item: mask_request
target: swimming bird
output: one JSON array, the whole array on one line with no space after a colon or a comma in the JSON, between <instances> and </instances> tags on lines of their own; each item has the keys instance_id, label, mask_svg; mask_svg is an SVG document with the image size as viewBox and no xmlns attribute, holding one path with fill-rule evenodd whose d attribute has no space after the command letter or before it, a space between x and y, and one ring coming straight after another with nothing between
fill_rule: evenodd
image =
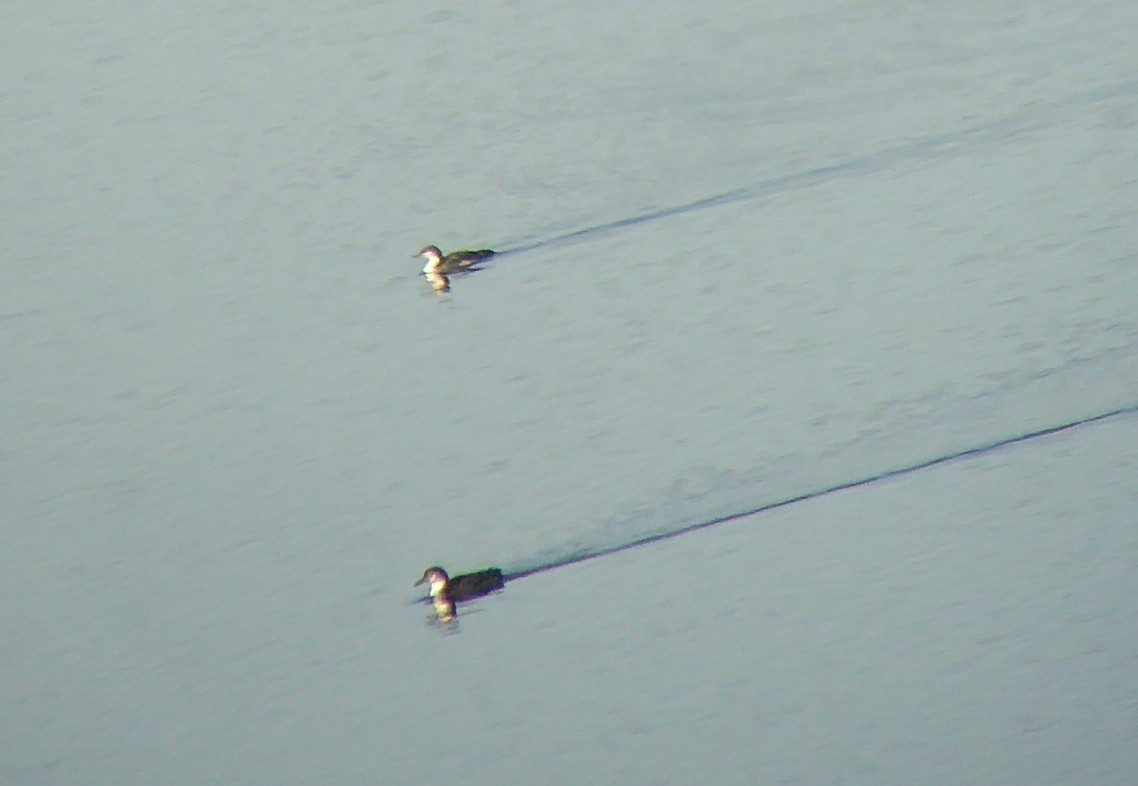
<instances>
[{"instance_id":1,"label":"swimming bird","mask_svg":"<svg viewBox=\"0 0 1138 786\"><path fill-rule=\"evenodd\" d=\"M432 566L425 570L424 574L413 586L429 584L431 598L440 621L449 622L456 618L455 604L476 599L502 589L506 583L501 569L492 568L451 578L442 567Z\"/></svg>"},{"instance_id":2,"label":"swimming bird","mask_svg":"<svg viewBox=\"0 0 1138 786\"><path fill-rule=\"evenodd\" d=\"M439 248L433 245L427 245L416 256L427 258L427 262L423 269L424 273L444 274L461 272L469 270L485 260L495 255L495 251L489 249L475 250L462 250L453 252L444 256Z\"/></svg>"}]
</instances>

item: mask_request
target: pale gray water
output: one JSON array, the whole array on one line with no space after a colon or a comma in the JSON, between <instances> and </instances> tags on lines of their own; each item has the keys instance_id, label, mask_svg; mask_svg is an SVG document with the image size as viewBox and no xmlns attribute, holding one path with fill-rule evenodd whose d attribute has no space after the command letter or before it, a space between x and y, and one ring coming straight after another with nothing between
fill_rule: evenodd
<instances>
[{"instance_id":1,"label":"pale gray water","mask_svg":"<svg viewBox=\"0 0 1138 786\"><path fill-rule=\"evenodd\" d=\"M409 586L426 565L528 567L584 547L623 542L1022 432L1138 403L1138 16L1132 3L922 6L821 2L780 7L540 4L251 6L211 3L130 8L12 4L0 11L3 284L0 288L0 487L4 501L0 579L0 782L18 784L338 784L460 779L470 783L1134 783L1138 708L1138 422L1131 416L519 581L463 615L460 636L437 636ZM529 247L433 296L409 257L424 245ZM679 212L555 244L545 240L670 208Z\"/></svg>"}]
</instances>

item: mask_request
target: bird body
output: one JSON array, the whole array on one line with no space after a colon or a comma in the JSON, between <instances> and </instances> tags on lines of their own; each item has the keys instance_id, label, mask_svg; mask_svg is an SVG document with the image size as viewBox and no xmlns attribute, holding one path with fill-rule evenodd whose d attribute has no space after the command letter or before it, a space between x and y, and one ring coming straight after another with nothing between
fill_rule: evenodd
<instances>
[{"instance_id":1,"label":"bird body","mask_svg":"<svg viewBox=\"0 0 1138 786\"><path fill-rule=\"evenodd\" d=\"M414 586L428 584L430 595L440 621L449 622L456 618L456 604L476 599L502 589L505 584L505 577L500 569L492 568L467 574L450 577L444 569L436 565L427 569Z\"/></svg>"},{"instance_id":2,"label":"bird body","mask_svg":"<svg viewBox=\"0 0 1138 786\"><path fill-rule=\"evenodd\" d=\"M421 250L417 256L424 257L427 261L423 269L424 273L447 274L461 272L472 269L480 263L493 256L497 253L491 249L471 250L462 250L443 255L438 246L428 245Z\"/></svg>"}]
</instances>

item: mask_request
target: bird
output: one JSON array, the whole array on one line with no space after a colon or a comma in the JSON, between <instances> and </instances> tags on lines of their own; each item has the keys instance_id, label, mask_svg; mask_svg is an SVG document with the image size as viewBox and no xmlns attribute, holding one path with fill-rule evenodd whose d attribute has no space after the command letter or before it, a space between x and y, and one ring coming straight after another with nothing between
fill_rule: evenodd
<instances>
[{"instance_id":1,"label":"bird","mask_svg":"<svg viewBox=\"0 0 1138 786\"><path fill-rule=\"evenodd\" d=\"M445 622L453 621L456 616L456 604L476 599L502 589L505 584L505 578L500 568L491 568L467 574L450 577L444 568L433 566L426 569L414 586L429 584L429 593L440 621Z\"/></svg>"},{"instance_id":2,"label":"bird","mask_svg":"<svg viewBox=\"0 0 1138 786\"><path fill-rule=\"evenodd\" d=\"M427 245L416 256L428 259L422 271L427 274L447 274L468 271L487 259L493 256L497 253L491 249L471 250L462 250L443 255L440 249L433 245Z\"/></svg>"}]
</instances>

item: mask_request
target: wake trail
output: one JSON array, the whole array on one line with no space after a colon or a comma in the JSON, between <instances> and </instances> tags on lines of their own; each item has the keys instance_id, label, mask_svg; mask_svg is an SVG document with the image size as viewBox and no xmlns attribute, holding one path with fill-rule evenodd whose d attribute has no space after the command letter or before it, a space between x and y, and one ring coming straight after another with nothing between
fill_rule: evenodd
<instances>
[{"instance_id":1,"label":"wake trail","mask_svg":"<svg viewBox=\"0 0 1138 786\"><path fill-rule=\"evenodd\" d=\"M855 479L807 491L754 507L701 521L664 532L646 535L621 544L594 548L580 548L540 564L506 571L506 581L511 581L655 543L807 501L901 477L954 462L976 458L1002 449L1125 416L1138 414L1138 403L1128 406L995 440L899 467L888 469Z\"/></svg>"},{"instance_id":2,"label":"wake trail","mask_svg":"<svg viewBox=\"0 0 1138 786\"><path fill-rule=\"evenodd\" d=\"M1104 86L1070 96L1063 100L1044 105L1033 104L995 119L901 143L873 152L825 165L790 173L683 204L661 208L641 214L507 247L497 253L499 257L574 243L622 229L731 204L772 197L857 175L880 173L903 164L943 159L966 154L986 145L999 144L1022 135L1037 132L1066 122L1066 113L1073 109L1134 96L1138 91L1138 80Z\"/></svg>"}]
</instances>

